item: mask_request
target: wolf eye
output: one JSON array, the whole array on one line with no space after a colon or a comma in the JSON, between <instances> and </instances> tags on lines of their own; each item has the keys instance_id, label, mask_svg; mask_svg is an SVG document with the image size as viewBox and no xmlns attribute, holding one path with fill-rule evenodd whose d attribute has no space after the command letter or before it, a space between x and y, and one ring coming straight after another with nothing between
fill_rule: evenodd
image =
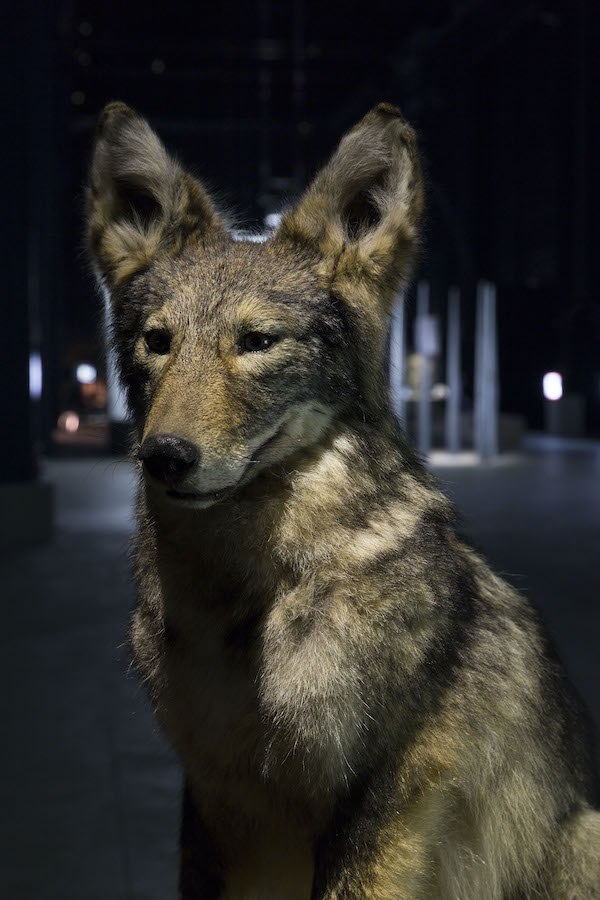
<instances>
[{"instance_id":1,"label":"wolf eye","mask_svg":"<svg viewBox=\"0 0 600 900\"><path fill-rule=\"evenodd\" d=\"M241 349L246 352L257 352L267 350L277 340L276 336L254 331L256 332L250 332L244 335L241 340Z\"/></svg>"},{"instance_id":2,"label":"wolf eye","mask_svg":"<svg viewBox=\"0 0 600 900\"><path fill-rule=\"evenodd\" d=\"M145 338L146 344L150 352L161 355L169 353L171 345L171 337L167 331L160 329L152 329L145 334Z\"/></svg>"}]
</instances>

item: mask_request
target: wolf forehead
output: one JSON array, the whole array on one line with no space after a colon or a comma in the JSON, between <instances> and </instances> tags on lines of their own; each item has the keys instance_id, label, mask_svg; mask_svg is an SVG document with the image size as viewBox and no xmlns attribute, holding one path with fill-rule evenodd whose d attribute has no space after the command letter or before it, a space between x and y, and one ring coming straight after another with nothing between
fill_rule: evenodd
<instances>
[{"instance_id":1,"label":"wolf forehead","mask_svg":"<svg viewBox=\"0 0 600 900\"><path fill-rule=\"evenodd\" d=\"M260 323L265 318L282 316L299 320L299 324L332 310L328 287L315 271L310 260L297 253L281 253L281 248L265 243L234 240L227 235L214 241L186 246L175 258L165 253L128 279L114 291L115 302L135 300L143 313L148 315L162 309L183 320L191 316L206 322L223 320L251 325Z\"/></svg>"}]
</instances>

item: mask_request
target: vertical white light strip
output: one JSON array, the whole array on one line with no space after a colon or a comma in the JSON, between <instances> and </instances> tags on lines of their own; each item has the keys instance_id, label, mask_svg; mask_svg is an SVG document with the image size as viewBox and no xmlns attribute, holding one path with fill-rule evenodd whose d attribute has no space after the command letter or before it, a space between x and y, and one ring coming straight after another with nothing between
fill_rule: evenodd
<instances>
[{"instance_id":1,"label":"vertical white light strip","mask_svg":"<svg viewBox=\"0 0 600 900\"><path fill-rule=\"evenodd\" d=\"M405 328L405 295L403 290L396 295L393 305L390 338L390 387L392 406L400 423L404 428L406 415L405 384L406 351Z\"/></svg>"},{"instance_id":2,"label":"vertical white light strip","mask_svg":"<svg viewBox=\"0 0 600 900\"><path fill-rule=\"evenodd\" d=\"M460 292L457 287L452 287L449 292L448 299L446 368L447 372L446 378L449 392L446 404L446 411L445 432L447 450L451 453L458 453L461 448L461 439L460 416L462 393L461 362L461 353Z\"/></svg>"},{"instance_id":3,"label":"vertical white light strip","mask_svg":"<svg viewBox=\"0 0 600 900\"><path fill-rule=\"evenodd\" d=\"M39 352L31 352L29 358L29 389L30 399L39 400L42 394L43 381L43 377L41 356Z\"/></svg>"}]
</instances>

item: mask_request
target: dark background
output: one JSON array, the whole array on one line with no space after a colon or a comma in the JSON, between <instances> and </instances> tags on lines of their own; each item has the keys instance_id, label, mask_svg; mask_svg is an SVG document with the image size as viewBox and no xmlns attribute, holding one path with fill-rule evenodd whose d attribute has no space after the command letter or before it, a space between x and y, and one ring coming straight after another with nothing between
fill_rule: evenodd
<instances>
[{"instance_id":1,"label":"dark background","mask_svg":"<svg viewBox=\"0 0 600 900\"><path fill-rule=\"evenodd\" d=\"M141 684L130 672L126 638L133 592L126 559L133 523L134 474L129 463L108 454L109 443L78 447L95 458L64 459L77 449L56 426L59 415L81 401L73 374L77 362L91 362L105 375L101 307L83 247L83 193L95 119L105 102L121 98L147 116L169 146L234 211L241 225L260 230L265 216L293 200L348 127L381 99L399 105L418 131L428 182L423 249L415 276L430 281L432 310L444 319L448 287L459 285L463 304L463 371L466 411L471 401L476 287L481 278L497 284L501 409L522 416L530 430L544 427L541 376L550 369L563 372L565 391L586 396L586 436L600 437L600 306L598 296L598 116L595 106L600 46L594 0L416 0L356 3L268 0L206 4L25 0L1 11L2 86L0 408L0 684L0 715L5 737L0 744L0 895L35 900L162 900L175 894L180 778L176 762L158 732ZM505 454L484 465L434 464L435 473L462 513L462 525L500 572L539 607L574 683L600 726L599 585L596 559L600 545L600 442L528 434L519 453ZM38 402L29 400L29 354L38 350L43 358L43 392ZM410 325L415 307L414 291L407 297Z\"/></svg>"},{"instance_id":2,"label":"dark background","mask_svg":"<svg viewBox=\"0 0 600 900\"><path fill-rule=\"evenodd\" d=\"M566 391L585 393L587 433L600 434L600 308L595 287L598 276L598 168L598 118L591 109L598 77L597 23L592 0L467 0L346 3L309 0L203 3L26 2L7 21L2 40L6 74L3 186L7 209L2 247L9 326L3 338L20 374L8 392L15 409L26 391L25 344L42 352L45 391L33 417L34 437L46 452L56 451L51 435L65 400L65 383L77 360L92 361L103 372L98 298L88 270L82 239L83 188L96 114L109 99L123 99L147 116L169 146L232 209L244 227L261 227L265 215L292 200L350 125L380 99L398 104L418 131L429 182L424 246L417 274L431 282L433 312L444 314L448 286L460 285L464 307L463 350L466 400L471 393L475 287L480 278L497 283L502 411L523 414L529 427L542 428L541 376L549 369L563 373Z\"/></svg>"}]
</instances>

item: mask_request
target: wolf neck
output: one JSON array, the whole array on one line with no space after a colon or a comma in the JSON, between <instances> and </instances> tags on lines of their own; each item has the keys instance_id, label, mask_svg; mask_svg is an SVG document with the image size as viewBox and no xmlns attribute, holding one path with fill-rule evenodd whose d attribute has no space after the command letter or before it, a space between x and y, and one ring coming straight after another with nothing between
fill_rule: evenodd
<instances>
[{"instance_id":1,"label":"wolf neck","mask_svg":"<svg viewBox=\"0 0 600 900\"><path fill-rule=\"evenodd\" d=\"M392 416L375 430L361 422L338 423L323 441L300 454L284 471L264 475L252 482L240 497L201 512L149 510L155 523L157 539L177 548L178 554L215 573L220 569L226 570L228 583L237 575L242 581L251 578L280 584L283 571L305 576L335 558L348 557L348 565L366 563L368 557L391 550L397 544L402 532L410 533L421 510L445 502L435 488L431 479L409 450Z\"/></svg>"}]
</instances>

